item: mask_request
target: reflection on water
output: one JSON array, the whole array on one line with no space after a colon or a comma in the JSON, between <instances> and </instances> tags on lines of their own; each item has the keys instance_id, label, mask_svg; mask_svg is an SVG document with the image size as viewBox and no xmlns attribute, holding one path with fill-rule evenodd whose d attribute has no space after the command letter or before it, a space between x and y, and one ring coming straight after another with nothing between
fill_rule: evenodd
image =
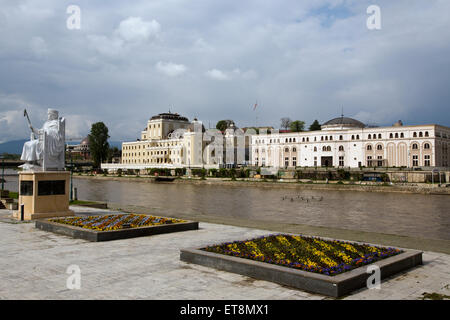
<instances>
[{"instance_id":1,"label":"reflection on water","mask_svg":"<svg viewBox=\"0 0 450 320\"><path fill-rule=\"evenodd\" d=\"M168 215L180 213L191 213L218 216L236 217L245 219L340 228L434 239L443 239L450 240L450 196L390 193L309 190L253 187L244 184L236 186L181 184L161 184L146 182L138 182L78 179L74 177L74 186L78 188L78 199L102 201L127 205L135 205L149 208L152 213ZM17 178L8 179L5 188L17 192Z\"/></svg>"}]
</instances>

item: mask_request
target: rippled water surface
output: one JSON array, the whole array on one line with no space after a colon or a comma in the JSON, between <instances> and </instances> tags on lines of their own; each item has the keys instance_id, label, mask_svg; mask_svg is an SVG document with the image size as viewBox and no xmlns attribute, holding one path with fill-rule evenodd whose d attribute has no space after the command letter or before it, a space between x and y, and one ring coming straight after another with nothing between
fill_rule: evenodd
<instances>
[{"instance_id":1,"label":"rippled water surface","mask_svg":"<svg viewBox=\"0 0 450 320\"><path fill-rule=\"evenodd\" d=\"M238 186L180 184L99 180L81 179L74 178L74 186L78 188L78 199L103 201L128 205L134 205L147 207L156 214L192 213L219 216L236 217L248 219L340 228L373 232L394 234L425 238L450 240L450 196L438 195L338 191L328 191L256 187L243 184ZM11 190L17 190L17 181L7 182Z\"/></svg>"}]
</instances>

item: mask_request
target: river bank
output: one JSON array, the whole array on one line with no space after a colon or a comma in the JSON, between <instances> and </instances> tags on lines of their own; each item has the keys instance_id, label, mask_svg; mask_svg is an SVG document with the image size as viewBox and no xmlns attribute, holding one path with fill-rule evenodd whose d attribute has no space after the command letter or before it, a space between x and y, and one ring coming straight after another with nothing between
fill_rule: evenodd
<instances>
[{"instance_id":1,"label":"river bank","mask_svg":"<svg viewBox=\"0 0 450 320\"><path fill-rule=\"evenodd\" d=\"M299 182L296 180L288 180L270 181L259 179L237 179L233 181L229 178L184 178L179 177L172 182L156 182L159 183L194 184L211 185L241 186L246 185L267 188L283 188L303 190L338 190L347 191L370 192L423 194L440 195L450 195L450 187L440 187L436 184L432 185L423 183L409 184L364 184L343 182L342 184L332 181L328 183L324 181L316 182ZM114 181L144 182L155 183L155 178L150 176L109 176L97 175L93 176L87 175L74 175L74 178L81 179L107 180Z\"/></svg>"}]
</instances>

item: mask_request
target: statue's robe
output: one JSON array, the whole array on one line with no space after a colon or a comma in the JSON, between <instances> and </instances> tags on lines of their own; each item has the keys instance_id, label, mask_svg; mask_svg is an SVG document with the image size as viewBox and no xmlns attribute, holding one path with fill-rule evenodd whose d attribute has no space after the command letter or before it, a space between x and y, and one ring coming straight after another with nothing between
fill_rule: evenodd
<instances>
[{"instance_id":1,"label":"statue's robe","mask_svg":"<svg viewBox=\"0 0 450 320\"><path fill-rule=\"evenodd\" d=\"M47 147L45 151L48 153L49 158L58 158L63 151L64 153L64 138L62 133L59 129L59 120L49 120L44 123L42 130L47 133ZM37 139L29 141L24 144L21 159L28 162L41 160L43 158L42 154L43 150L42 142Z\"/></svg>"}]
</instances>

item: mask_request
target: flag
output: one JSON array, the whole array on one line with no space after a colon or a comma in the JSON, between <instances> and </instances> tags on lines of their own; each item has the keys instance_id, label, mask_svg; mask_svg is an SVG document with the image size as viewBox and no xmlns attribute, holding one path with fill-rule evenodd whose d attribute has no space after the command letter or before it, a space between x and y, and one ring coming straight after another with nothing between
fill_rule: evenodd
<instances>
[{"instance_id":1,"label":"flag","mask_svg":"<svg viewBox=\"0 0 450 320\"><path fill-rule=\"evenodd\" d=\"M253 111L255 111L257 107L257 102L256 102L253 108Z\"/></svg>"}]
</instances>

